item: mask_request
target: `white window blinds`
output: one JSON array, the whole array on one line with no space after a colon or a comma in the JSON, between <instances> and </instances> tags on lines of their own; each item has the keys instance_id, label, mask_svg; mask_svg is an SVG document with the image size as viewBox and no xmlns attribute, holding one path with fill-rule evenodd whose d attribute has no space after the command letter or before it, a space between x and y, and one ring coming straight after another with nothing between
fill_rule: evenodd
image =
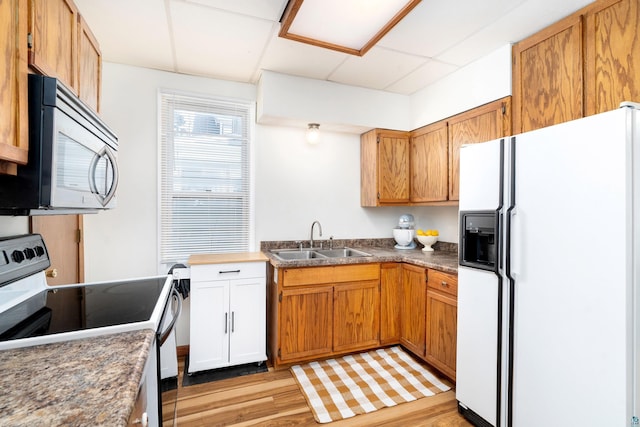
<instances>
[{"instance_id":1,"label":"white window blinds","mask_svg":"<svg viewBox=\"0 0 640 427\"><path fill-rule=\"evenodd\" d=\"M161 223L160 261L164 264L186 261L191 254L247 251L249 247L250 221L249 154L251 103L246 103L160 91L161 137L161 199L160 203Z\"/></svg>"}]
</instances>

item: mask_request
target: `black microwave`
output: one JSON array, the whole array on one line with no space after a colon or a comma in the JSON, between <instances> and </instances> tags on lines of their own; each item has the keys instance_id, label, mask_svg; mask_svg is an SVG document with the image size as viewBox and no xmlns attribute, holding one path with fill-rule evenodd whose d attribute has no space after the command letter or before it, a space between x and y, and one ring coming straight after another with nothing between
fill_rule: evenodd
<instances>
[{"instance_id":1,"label":"black microwave","mask_svg":"<svg viewBox=\"0 0 640 427\"><path fill-rule=\"evenodd\" d=\"M29 143L28 164L17 167L17 175L0 175L0 215L37 215L41 214L92 213L116 207L115 194L118 182L117 152L118 140L116 136L100 118L71 91L55 78L29 74Z\"/></svg>"}]
</instances>

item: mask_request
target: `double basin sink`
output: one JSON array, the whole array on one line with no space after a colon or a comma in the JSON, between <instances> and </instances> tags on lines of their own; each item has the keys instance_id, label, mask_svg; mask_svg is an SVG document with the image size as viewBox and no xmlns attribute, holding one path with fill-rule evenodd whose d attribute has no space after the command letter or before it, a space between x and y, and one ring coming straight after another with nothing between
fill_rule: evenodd
<instances>
[{"instance_id":1,"label":"double basin sink","mask_svg":"<svg viewBox=\"0 0 640 427\"><path fill-rule=\"evenodd\" d=\"M372 255L362 251L346 247L342 248L330 249L289 249L271 250L271 253L277 258L281 260L305 260L318 259L339 258L370 257Z\"/></svg>"}]
</instances>

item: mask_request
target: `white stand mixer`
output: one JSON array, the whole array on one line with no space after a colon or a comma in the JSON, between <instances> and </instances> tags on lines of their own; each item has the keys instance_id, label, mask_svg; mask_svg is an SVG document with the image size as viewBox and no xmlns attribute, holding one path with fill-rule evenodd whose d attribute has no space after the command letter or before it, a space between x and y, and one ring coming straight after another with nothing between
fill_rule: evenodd
<instances>
[{"instance_id":1,"label":"white stand mixer","mask_svg":"<svg viewBox=\"0 0 640 427\"><path fill-rule=\"evenodd\" d=\"M409 214L404 214L400 216L398 226L393 229L393 236L397 244L394 247L397 249L416 249L416 244L414 240L415 236L414 221L413 215Z\"/></svg>"}]
</instances>

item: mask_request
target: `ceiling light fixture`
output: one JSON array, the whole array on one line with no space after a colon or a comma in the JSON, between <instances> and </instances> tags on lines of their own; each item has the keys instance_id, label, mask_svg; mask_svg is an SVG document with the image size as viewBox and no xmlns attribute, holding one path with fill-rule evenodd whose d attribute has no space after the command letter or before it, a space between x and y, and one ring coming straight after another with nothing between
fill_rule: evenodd
<instances>
[{"instance_id":1,"label":"ceiling light fixture","mask_svg":"<svg viewBox=\"0 0 640 427\"><path fill-rule=\"evenodd\" d=\"M319 126L321 126L317 123L308 123L308 128L306 132L306 141L310 144L318 144L320 135Z\"/></svg>"},{"instance_id":2,"label":"ceiling light fixture","mask_svg":"<svg viewBox=\"0 0 640 427\"><path fill-rule=\"evenodd\" d=\"M422 0L289 0L281 19L281 29L278 36L300 42L359 56L363 56L371 48Z\"/></svg>"}]
</instances>

